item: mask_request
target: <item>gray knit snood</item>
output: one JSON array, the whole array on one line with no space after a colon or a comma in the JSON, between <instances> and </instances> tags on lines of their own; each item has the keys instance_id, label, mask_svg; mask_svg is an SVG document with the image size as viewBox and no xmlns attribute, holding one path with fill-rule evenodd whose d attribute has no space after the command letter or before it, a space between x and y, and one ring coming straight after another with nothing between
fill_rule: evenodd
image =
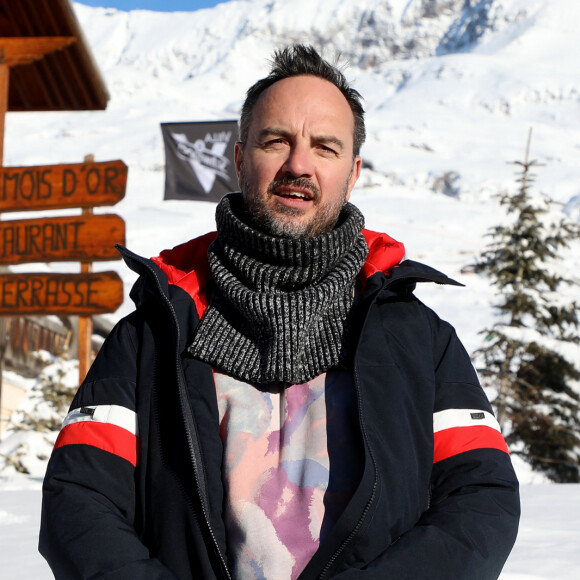
<instances>
[{"instance_id":1,"label":"gray knit snood","mask_svg":"<svg viewBox=\"0 0 580 580\"><path fill-rule=\"evenodd\" d=\"M344 205L338 224L331 232L307 239L283 238L264 234L248 225L241 194L230 194L222 199L216 209L217 237L208 250L209 264L216 286L211 302L198 327L189 351L191 355L236 378L258 384L280 383L285 384L303 383L338 365L346 343L347 321L353 303L356 278L368 254L368 248L361 231L364 225L363 215L349 202Z\"/></svg>"}]
</instances>

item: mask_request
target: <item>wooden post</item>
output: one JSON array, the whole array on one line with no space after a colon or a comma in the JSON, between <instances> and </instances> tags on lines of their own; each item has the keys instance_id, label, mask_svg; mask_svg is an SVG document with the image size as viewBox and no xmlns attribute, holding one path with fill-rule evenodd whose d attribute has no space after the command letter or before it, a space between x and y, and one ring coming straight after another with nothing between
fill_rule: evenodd
<instances>
[{"instance_id":1,"label":"wooden post","mask_svg":"<svg viewBox=\"0 0 580 580\"><path fill-rule=\"evenodd\" d=\"M3 164L4 137L5 127L5 119L8 108L9 80L9 76L10 70L8 65L4 63L2 58L0 61L0 168ZM2 408L2 394L3 380L4 360L7 342L6 327L6 321L4 317L0 317L0 412ZM3 269L5 272L8 268L0 266L0 273ZM0 440L1 438L1 430L2 426L0 422ZM0 213L0 220L3 218Z\"/></svg>"},{"instance_id":2,"label":"wooden post","mask_svg":"<svg viewBox=\"0 0 580 580\"><path fill-rule=\"evenodd\" d=\"M5 129L5 119L8 108L9 82L9 76L10 70L8 65L4 63L0 60L0 166L4 165L3 164L4 137Z\"/></svg>"},{"instance_id":3,"label":"wooden post","mask_svg":"<svg viewBox=\"0 0 580 580\"><path fill-rule=\"evenodd\" d=\"M91 364L92 352L92 343L93 323L91 317L80 315L78 325L78 350L79 372L79 386L83 381L87 374ZM92 262L81 261L81 273L92 273ZM82 208L82 216L89 216L93 214L93 208ZM85 163L89 163L94 162L94 155L87 155L83 158Z\"/></svg>"},{"instance_id":4,"label":"wooden post","mask_svg":"<svg viewBox=\"0 0 580 580\"><path fill-rule=\"evenodd\" d=\"M92 352L92 342L93 324L91 316L79 316L78 331L78 349L79 371L79 386L82 382L87 374L91 364ZM83 261L81 264L81 273L92 273L92 263ZM83 208L82 212L83 216L92 215L92 208Z\"/></svg>"}]
</instances>

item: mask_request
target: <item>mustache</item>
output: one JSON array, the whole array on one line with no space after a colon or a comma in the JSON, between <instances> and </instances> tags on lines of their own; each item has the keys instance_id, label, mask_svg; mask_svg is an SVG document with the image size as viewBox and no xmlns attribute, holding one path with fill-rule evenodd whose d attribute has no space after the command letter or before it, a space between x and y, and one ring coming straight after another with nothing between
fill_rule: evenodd
<instances>
[{"instance_id":1,"label":"mustache","mask_svg":"<svg viewBox=\"0 0 580 580\"><path fill-rule=\"evenodd\" d=\"M270 183L268 187L268 193L273 194L278 187L285 186L295 187L301 189L306 189L312 193L313 201L317 201L320 197L320 190L316 185L307 178L303 177L284 176L280 179L275 180Z\"/></svg>"}]
</instances>

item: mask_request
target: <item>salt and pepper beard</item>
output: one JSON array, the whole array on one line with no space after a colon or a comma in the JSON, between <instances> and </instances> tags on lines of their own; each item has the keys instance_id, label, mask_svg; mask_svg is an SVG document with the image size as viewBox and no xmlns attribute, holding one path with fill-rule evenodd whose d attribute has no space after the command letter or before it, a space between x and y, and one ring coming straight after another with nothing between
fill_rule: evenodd
<instances>
[{"instance_id":1,"label":"salt and pepper beard","mask_svg":"<svg viewBox=\"0 0 580 580\"><path fill-rule=\"evenodd\" d=\"M267 206L259 191L250 183L243 164L241 168L240 185L249 215L258 228L265 233L281 237L296 238L310 238L332 230L338 221L339 215L347 196L355 162L346 181L341 195L332 203L319 209L310 221L304 223L290 219L285 219L280 214L293 218L301 215L301 210L284 206L280 204L277 212ZM303 177L296 178L288 176L271 182L267 191L267 196L273 195L277 187L284 186L294 186L301 189L308 189L312 194L312 203L316 204L320 203L321 195L319 188L308 179Z\"/></svg>"}]
</instances>

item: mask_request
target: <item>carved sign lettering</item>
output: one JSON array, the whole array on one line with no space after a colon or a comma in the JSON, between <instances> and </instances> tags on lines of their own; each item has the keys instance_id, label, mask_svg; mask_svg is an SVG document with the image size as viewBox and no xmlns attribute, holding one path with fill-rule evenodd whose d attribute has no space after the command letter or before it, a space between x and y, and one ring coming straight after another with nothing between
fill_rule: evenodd
<instances>
[{"instance_id":1,"label":"carved sign lettering","mask_svg":"<svg viewBox=\"0 0 580 580\"><path fill-rule=\"evenodd\" d=\"M120 201L125 195L128 168L122 160L106 162L28 167L0 167L0 212L20 211L113 205Z\"/></svg>"},{"instance_id":2,"label":"carved sign lettering","mask_svg":"<svg viewBox=\"0 0 580 580\"><path fill-rule=\"evenodd\" d=\"M32 262L118 260L120 256L114 247L115 243L125 245L125 223L119 216L110 214L70 217L57 217L23 220L0 221L0 265L9 264L18 264Z\"/></svg>"},{"instance_id":3,"label":"carved sign lettering","mask_svg":"<svg viewBox=\"0 0 580 580\"><path fill-rule=\"evenodd\" d=\"M0 275L0 315L23 315L27 314L40 315L52 314L63 315L90 315L114 312L123 302L123 282L115 272L101 272L88 274L12 274Z\"/></svg>"}]
</instances>

